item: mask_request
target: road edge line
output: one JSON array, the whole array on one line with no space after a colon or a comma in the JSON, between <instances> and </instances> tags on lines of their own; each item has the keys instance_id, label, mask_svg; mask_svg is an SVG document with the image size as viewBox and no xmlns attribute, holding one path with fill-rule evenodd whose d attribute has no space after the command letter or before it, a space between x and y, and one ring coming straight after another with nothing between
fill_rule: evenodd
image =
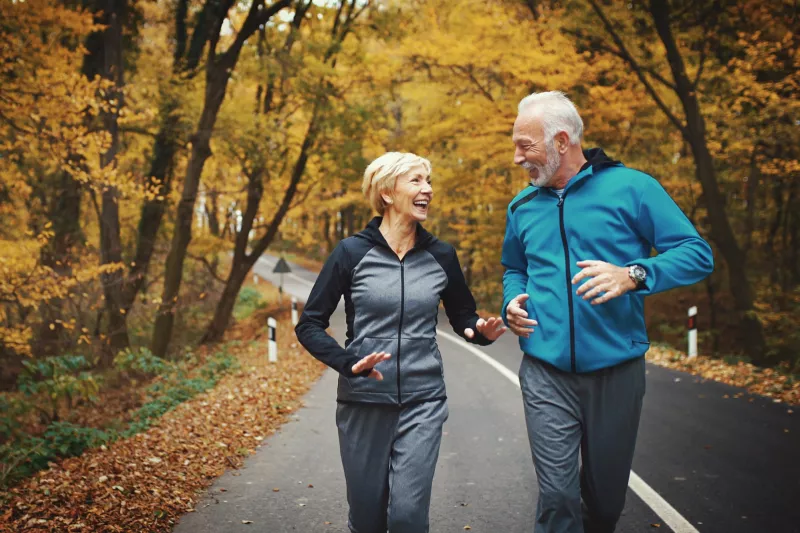
<instances>
[{"instance_id":1,"label":"road edge line","mask_svg":"<svg viewBox=\"0 0 800 533\"><path fill-rule=\"evenodd\" d=\"M672 529L674 533L701 533L660 495L631 469L628 485L635 494ZM519 377L509 369L487 354L460 338L437 328L437 334L467 350L471 353L497 370L520 389Z\"/></svg>"},{"instance_id":2,"label":"road edge line","mask_svg":"<svg viewBox=\"0 0 800 533\"><path fill-rule=\"evenodd\" d=\"M660 495L631 469L628 485L635 494L672 529L674 533L701 533ZM454 335L437 328L437 334L464 348L477 357L488 364L513 383L520 389L519 376L496 360L462 339ZM313 287L311 282L296 276L298 281Z\"/></svg>"}]
</instances>

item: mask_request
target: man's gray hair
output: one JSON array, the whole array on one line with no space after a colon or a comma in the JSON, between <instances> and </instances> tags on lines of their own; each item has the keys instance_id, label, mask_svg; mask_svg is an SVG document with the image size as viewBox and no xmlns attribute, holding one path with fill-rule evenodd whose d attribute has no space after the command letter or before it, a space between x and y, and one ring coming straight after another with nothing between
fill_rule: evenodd
<instances>
[{"instance_id":1,"label":"man's gray hair","mask_svg":"<svg viewBox=\"0 0 800 533\"><path fill-rule=\"evenodd\" d=\"M583 122L574 104L563 92L557 91L533 93L525 97L519 102L518 113L529 112L541 117L544 130L545 141L549 142L558 132L563 131L569 136L570 144L575 145L580 143L583 135Z\"/></svg>"}]
</instances>

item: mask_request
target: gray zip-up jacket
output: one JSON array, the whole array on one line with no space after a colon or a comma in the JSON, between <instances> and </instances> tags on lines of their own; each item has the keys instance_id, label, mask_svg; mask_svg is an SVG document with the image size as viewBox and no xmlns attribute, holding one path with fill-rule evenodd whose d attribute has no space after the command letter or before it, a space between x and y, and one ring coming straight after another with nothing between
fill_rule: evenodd
<instances>
[{"instance_id":1,"label":"gray zip-up jacket","mask_svg":"<svg viewBox=\"0 0 800 533\"><path fill-rule=\"evenodd\" d=\"M339 372L338 401L403 405L446 398L442 361L436 341L439 302L443 301L448 318L456 333L469 342L485 346L491 342L476 330L477 314L474 299L466 284L455 250L451 245L437 239L418 225L415 246L400 260L379 232L381 217L375 217L363 231L340 242L325 264L312 290L296 329L298 340L317 359ZM375 366L384 376L383 382L368 377L369 371L355 376L351 369L356 362L374 352L388 352L392 358ZM344 295L347 329L344 349L326 332L330 317ZM472 328L475 333L473 340L464 338L465 328Z\"/></svg>"}]
</instances>

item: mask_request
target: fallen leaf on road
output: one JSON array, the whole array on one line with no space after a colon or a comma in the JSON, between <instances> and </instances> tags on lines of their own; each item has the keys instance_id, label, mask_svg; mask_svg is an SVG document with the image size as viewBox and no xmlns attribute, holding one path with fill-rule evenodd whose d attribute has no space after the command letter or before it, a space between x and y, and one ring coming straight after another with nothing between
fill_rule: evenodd
<instances>
[{"instance_id":1,"label":"fallen leaf on road","mask_svg":"<svg viewBox=\"0 0 800 533\"><path fill-rule=\"evenodd\" d=\"M651 527L656 528L660 528L661 526L661 524L659 523L651 523Z\"/></svg>"},{"instance_id":2,"label":"fallen leaf on road","mask_svg":"<svg viewBox=\"0 0 800 533\"><path fill-rule=\"evenodd\" d=\"M273 488L273 490L272 488L273 492L278 492L281 490L278 488Z\"/></svg>"},{"instance_id":3,"label":"fallen leaf on road","mask_svg":"<svg viewBox=\"0 0 800 533\"><path fill-rule=\"evenodd\" d=\"M254 523L250 520L242 520L242 523L245 524L251 524Z\"/></svg>"},{"instance_id":4,"label":"fallen leaf on road","mask_svg":"<svg viewBox=\"0 0 800 533\"><path fill-rule=\"evenodd\" d=\"M309 484L308 487L309 488L314 488L313 484Z\"/></svg>"},{"instance_id":5,"label":"fallen leaf on road","mask_svg":"<svg viewBox=\"0 0 800 533\"><path fill-rule=\"evenodd\" d=\"M471 526L467 525L462 529L467 530L471 530Z\"/></svg>"},{"instance_id":6,"label":"fallen leaf on road","mask_svg":"<svg viewBox=\"0 0 800 533\"><path fill-rule=\"evenodd\" d=\"M708 379L738 387L746 388L749 392L769 397L776 403L782 402L792 405L800 404L800 380L794 379L790 374L788 367L762 368L741 361L735 364L730 364L721 359L702 356L689 360L685 353L668 347L660 346L652 346L646 355L647 360L660 366L682 371ZM748 398L748 402L754 402L753 398Z\"/></svg>"}]
</instances>

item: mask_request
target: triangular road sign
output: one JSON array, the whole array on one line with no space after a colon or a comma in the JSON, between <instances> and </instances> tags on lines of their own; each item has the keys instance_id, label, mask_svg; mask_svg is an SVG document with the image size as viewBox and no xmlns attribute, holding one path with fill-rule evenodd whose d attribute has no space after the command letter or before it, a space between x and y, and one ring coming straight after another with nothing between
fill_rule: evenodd
<instances>
[{"instance_id":1,"label":"triangular road sign","mask_svg":"<svg viewBox=\"0 0 800 533\"><path fill-rule=\"evenodd\" d=\"M287 262L281 257L277 263L273 270L274 273L290 273L291 270Z\"/></svg>"}]
</instances>

